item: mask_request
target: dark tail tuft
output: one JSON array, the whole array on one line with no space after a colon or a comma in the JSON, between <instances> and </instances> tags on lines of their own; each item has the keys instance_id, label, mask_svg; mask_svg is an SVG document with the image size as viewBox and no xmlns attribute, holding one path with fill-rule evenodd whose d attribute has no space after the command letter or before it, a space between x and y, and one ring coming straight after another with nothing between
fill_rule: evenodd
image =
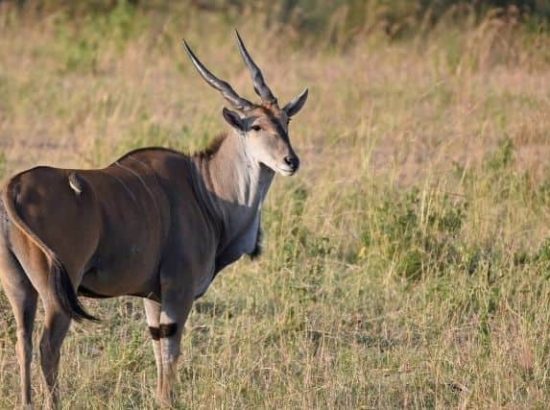
<instances>
[{"instance_id":1,"label":"dark tail tuft","mask_svg":"<svg viewBox=\"0 0 550 410\"><path fill-rule=\"evenodd\" d=\"M85 319L92 321L100 321L97 318L89 314L84 308L78 299L78 298L65 267L58 258L53 258L51 264L50 281L52 281L52 288L55 292L55 295L62 309L74 320L79 322Z\"/></svg>"}]
</instances>

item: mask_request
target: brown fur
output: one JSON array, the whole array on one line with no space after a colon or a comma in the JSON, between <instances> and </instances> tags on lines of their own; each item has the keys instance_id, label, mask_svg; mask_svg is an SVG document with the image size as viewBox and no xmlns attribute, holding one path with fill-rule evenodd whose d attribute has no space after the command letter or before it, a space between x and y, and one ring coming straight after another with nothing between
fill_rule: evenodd
<instances>
[{"instance_id":1,"label":"brown fur","mask_svg":"<svg viewBox=\"0 0 550 410\"><path fill-rule=\"evenodd\" d=\"M213 139L207 146L207 147L202 150L195 152L192 156L199 158L210 158L216 154L219 150L224 141L227 137L227 133L222 133Z\"/></svg>"},{"instance_id":2,"label":"brown fur","mask_svg":"<svg viewBox=\"0 0 550 410\"><path fill-rule=\"evenodd\" d=\"M18 354L21 365L23 403L30 403L30 384L31 332L37 296L42 299L46 313L45 328L40 345L43 372L49 389L48 404L53 407L57 401L57 372L60 348L71 319L92 319L76 298L77 292L91 297L140 296L156 303L148 321L151 327L164 329L155 347L159 371L158 395L163 402L169 399L182 330L193 300L205 292L199 283L209 283L217 272L246 253L253 254L256 247L261 196L241 204L233 201L233 174L224 170L228 163L231 168L240 162L229 159L237 153L239 137L224 135L203 151L191 156L163 148L140 149L129 153L108 167L100 170L70 170L40 167L23 172L10 179L4 189L0 211L0 279L14 310L19 331ZM218 214L223 207L223 215L235 215L237 226L225 221ZM265 176L256 180L271 182L272 172L258 168ZM244 245L240 245L240 235L256 232ZM77 193L71 185L71 180L78 185ZM249 192L265 192L263 188Z\"/></svg>"},{"instance_id":3,"label":"brown fur","mask_svg":"<svg viewBox=\"0 0 550 410\"><path fill-rule=\"evenodd\" d=\"M145 148L130 152L106 168L91 170L74 170L40 167L25 171L11 178L3 190L0 205L0 281L12 307L17 325L17 354L20 367L22 405L31 407L31 384L32 334L38 296L44 305L45 319L40 345L41 368L47 388L46 408L58 406L57 377L61 346L72 320L93 319L84 309L77 297L77 293L91 297L139 296L143 298L157 366L157 396L162 404L170 404L183 329L193 301L204 293L218 272L245 254L256 256L260 250L261 224L261 207L275 174L292 175L298 170L299 161L288 138L288 117L299 111L307 97L307 90L281 110L276 104L255 105L239 97L227 84L209 76L209 83L221 91L228 101L247 108L240 120L235 113L224 111L224 116L236 129L215 139L207 148L191 156L161 148ZM245 128L252 122L262 128L251 131ZM270 90L262 83L264 94Z\"/></svg>"}]
</instances>

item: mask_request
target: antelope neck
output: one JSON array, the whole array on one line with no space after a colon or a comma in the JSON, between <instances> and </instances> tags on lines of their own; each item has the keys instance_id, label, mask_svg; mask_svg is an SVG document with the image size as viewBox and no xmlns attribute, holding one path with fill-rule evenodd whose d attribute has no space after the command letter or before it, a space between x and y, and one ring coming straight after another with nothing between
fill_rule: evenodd
<instances>
[{"instance_id":1,"label":"antelope neck","mask_svg":"<svg viewBox=\"0 0 550 410\"><path fill-rule=\"evenodd\" d=\"M218 221L222 236L220 246L224 247L228 243L251 228L254 223L259 221L259 215L261 207L274 176L274 171L260 164L252 158L248 150L245 137L233 131L222 140L216 152L205 158L201 167L201 171L206 190L204 199L208 203L214 218Z\"/></svg>"}]
</instances>

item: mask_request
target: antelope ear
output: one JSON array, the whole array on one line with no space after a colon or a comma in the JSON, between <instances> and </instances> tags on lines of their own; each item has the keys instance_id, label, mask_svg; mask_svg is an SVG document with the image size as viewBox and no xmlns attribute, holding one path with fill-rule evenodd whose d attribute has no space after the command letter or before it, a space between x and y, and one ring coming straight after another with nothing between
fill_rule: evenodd
<instances>
[{"instance_id":1,"label":"antelope ear","mask_svg":"<svg viewBox=\"0 0 550 410\"><path fill-rule=\"evenodd\" d=\"M296 97L286 105L283 109L284 110L288 117L292 117L300 111L304 105L307 99L308 95L308 89L306 88L300 95Z\"/></svg>"},{"instance_id":2,"label":"antelope ear","mask_svg":"<svg viewBox=\"0 0 550 410\"><path fill-rule=\"evenodd\" d=\"M245 124L244 122L237 113L228 109L224 107L222 112L223 116L227 123L239 131L245 131Z\"/></svg>"}]
</instances>

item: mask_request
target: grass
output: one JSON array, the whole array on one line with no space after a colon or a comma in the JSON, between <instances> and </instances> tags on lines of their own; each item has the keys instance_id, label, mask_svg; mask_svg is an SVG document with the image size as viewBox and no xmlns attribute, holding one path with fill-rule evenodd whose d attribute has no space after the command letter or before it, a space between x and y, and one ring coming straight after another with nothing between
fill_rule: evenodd
<instances>
[{"instance_id":1,"label":"grass","mask_svg":"<svg viewBox=\"0 0 550 410\"><path fill-rule=\"evenodd\" d=\"M224 127L220 114L223 101L196 75L179 45L184 35L207 65L245 95L252 96L250 82L233 43L231 27L237 25L280 100L287 100L308 85L311 100L292 124L292 141L304 164L296 178L277 178L265 207L266 250L258 262L243 260L223 272L193 310L183 342L178 388L179 408L543 408L550 399L550 123L550 37L543 31L527 30L498 14L457 26L443 21L430 30L396 41L377 32L367 33L339 50L321 34L318 42L300 41L275 25L263 31L261 10L249 11L241 18L192 9L165 13L161 10L139 11L121 2L111 13L81 17L76 24L63 11L44 17L17 15L7 7L0 19L0 179L39 163L65 167L96 167L106 165L131 148L156 144L189 151L203 146ZM74 325L64 345L60 383L65 408L154 408L155 367L140 301L131 297L107 301L85 301L90 311L104 319L99 325ZM18 370L14 353L15 328L4 294L0 296L0 408L11 408L18 403ZM38 404L42 394L35 360L35 398Z\"/></svg>"}]
</instances>

